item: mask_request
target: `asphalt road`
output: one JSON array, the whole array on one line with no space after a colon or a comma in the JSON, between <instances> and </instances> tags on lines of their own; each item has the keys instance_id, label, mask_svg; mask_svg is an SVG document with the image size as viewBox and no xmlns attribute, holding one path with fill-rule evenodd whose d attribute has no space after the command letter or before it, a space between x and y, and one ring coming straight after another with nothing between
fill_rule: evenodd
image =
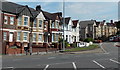
<instances>
[{"instance_id":1,"label":"asphalt road","mask_svg":"<svg viewBox=\"0 0 120 70\"><path fill-rule=\"evenodd\" d=\"M69 67L69 70L77 70L79 69L86 70L84 69L89 70L87 69L92 70L96 69L95 70L97 69L95 68L106 69L111 70L115 68L119 68L120 62L119 60L118 60L120 56L118 55L119 51L119 48L114 46L114 43L113 42L109 43L111 42L106 43L108 42L100 44L103 51L102 53L88 53L72 54L66 54L62 53L64 54L59 53L51 55L40 55L24 56L8 56L10 57L6 56L3 56L2 61L2 66L4 70L8 69L17 70L17 68L30 68L30 69L27 69L30 70L31 69L36 70L37 70L38 67L38 70L51 70L49 69L53 70L60 69L64 68L68 70ZM36 68L34 69L32 68ZM24 69L20 69L22 70Z\"/></svg>"}]
</instances>

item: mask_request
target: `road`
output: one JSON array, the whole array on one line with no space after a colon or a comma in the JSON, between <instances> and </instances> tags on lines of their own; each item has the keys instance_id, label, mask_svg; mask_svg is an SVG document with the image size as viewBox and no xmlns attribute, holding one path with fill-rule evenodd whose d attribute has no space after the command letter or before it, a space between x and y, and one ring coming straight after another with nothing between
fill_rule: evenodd
<instances>
[{"instance_id":1,"label":"road","mask_svg":"<svg viewBox=\"0 0 120 70\"><path fill-rule=\"evenodd\" d=\"M109 43L105 42L105 43L100 44L103 51L102 53L87 53L73 54L69 54L59 53L51 55L40 55L24 56L20 56L16 57L18 56L13 57L11 56L9 57L3 56L2 61L3 66L2 64L3 69L7 69L9 68L16 70L18 69L16 68L31 68L27 70L30 70L32 68L36 68L32 70L37 70L38 67L38 70L51 70L49 69L53 70L59 68L59 69L66 68L68 70L67 68L69 68L69 70L76 70L80 69L85 70L89 69L93 70L97 68L103 69L107 69L109 70L109 68L111 69L115 68L119 68L120 61L117 59L119 59L118 55L119 51L119 48L114 46L114 43L113 42Z\"/></svg>"}]
</instances>

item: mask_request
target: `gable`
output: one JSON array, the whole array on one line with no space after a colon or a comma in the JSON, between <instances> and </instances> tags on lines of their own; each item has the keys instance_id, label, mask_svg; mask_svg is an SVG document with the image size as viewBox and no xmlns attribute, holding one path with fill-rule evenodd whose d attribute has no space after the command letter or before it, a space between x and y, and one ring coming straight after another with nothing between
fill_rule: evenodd
<instances>
[{"instance_id":1,"label":"gable","mask_svg":"<svg viewBox=\"0 0 120 70\"><path fill-rule=\"evenodd\" d=\"M45 18L42 12L40 12L37 17L38 18L45 20Z\"/></svg>"}]
</instances>

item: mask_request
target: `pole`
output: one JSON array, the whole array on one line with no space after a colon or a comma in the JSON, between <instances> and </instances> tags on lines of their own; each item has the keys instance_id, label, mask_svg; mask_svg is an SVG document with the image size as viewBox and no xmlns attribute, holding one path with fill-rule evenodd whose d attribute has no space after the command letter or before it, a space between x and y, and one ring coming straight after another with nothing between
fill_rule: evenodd
<instances>
[{"instance_id":1,"label":"pole","mask_svg":"<svg viewBox=\"0 0 120 70\"><path fill-rule=\"evenodd\" d=\"M64 32L65 20L65 0L63 0L63 52L65 50L65 46L64 35L65 33Z\"/></svg>"}]
</instances>

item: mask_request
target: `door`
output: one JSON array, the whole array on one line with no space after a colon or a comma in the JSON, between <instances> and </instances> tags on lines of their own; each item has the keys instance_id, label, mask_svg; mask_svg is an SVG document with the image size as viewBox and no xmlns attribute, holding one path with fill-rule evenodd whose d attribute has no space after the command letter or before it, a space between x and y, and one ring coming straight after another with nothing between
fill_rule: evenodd
<instances>
[{"instance_id":1,"label":"door","mask_svg":"<svg viewBox=\"0 0 120 70\"><path fill-rule=\"evenodd\" d=\"M9 37L9 42L13 42L13 32L10 32Z\"/></svg>"}]
</instances>

